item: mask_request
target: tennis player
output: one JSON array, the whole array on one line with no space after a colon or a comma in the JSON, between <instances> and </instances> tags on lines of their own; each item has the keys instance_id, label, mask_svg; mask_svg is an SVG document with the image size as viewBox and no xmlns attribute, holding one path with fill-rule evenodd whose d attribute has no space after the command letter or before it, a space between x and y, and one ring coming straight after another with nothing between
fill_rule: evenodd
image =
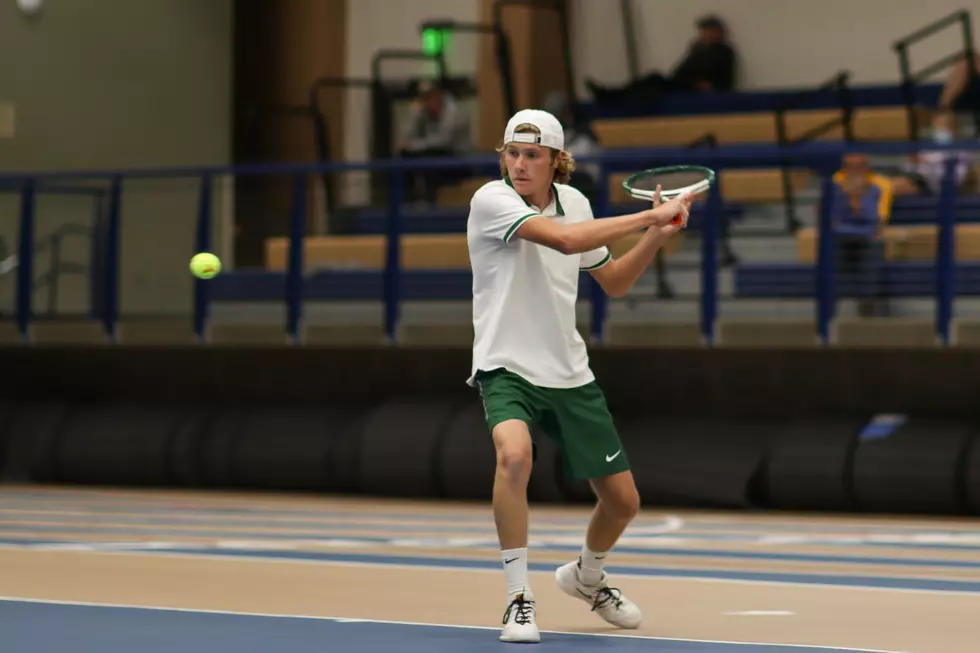
<instances>
[{"instance_id":1,"label":"tennis player","mask_svg":"<svg viewBox=\"0 0 980 653\"><path fill-rule=\"evenodd\" d=\"M528 579L528 517L527 492L534 452L530 428L537 424L560 448L568 476L588 480L598 499L578 560L557 568L556 580L563 592L580 599L607 622L623 628L637 628L642 620L639 608L608 583L605 558L638 511L640 502L628 461L604 397L590 369L585 343L576 329L576 305L580 272L586 269L609 296L622 297L646 269L668 237L687 224L691 198L683 196L661 204L658 191L653 208L629 215L595 220L589 203L582 193L567 184L576 162L564 149L564 130L554 115L540 110L521 110L509 120L499 149L502 179L489 182L472 196L466 233L473 276L473 316L475 335L470 385L479 387L497 456L492 505L509 597L500 640L511 642L540 642L533 592ZM623 237L646 230L630 252L614 260L606 246ZM679 214L681 224L670 223Z\"/></svg>"}]
</instances>

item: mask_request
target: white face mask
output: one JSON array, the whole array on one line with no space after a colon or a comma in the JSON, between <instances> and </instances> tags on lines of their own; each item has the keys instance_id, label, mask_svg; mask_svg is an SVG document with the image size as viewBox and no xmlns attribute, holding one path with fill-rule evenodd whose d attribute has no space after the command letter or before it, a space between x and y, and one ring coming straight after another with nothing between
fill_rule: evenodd
<instances>
[{"instance_id":1,"label":"white face mask","mask_svg":"<svg viewBox=\"0 0 980 653\"><path fill-rule=\"evenodd\" d=\"M943 144L947 144L953 142L953 135L949 130L940 128L933 131L933 140L938 143Z\"/></svg>"}]
</instances>

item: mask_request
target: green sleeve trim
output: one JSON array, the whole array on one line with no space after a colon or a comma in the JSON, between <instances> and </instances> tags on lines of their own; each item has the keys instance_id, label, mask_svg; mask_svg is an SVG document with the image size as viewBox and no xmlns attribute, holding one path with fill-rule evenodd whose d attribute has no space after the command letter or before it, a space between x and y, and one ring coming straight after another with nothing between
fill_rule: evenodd
<instances>
[{"instance_id":1,"label":"green sleeve trim","mask_svg":"<svg viewBox=\"0 0 980 653\"><path fill-rule=\"evenodd\" d=\"M530 213L520 218L513 223L509 228L505 234L503 238L504 242L508 242L519 227L525 222L531 218L540 215L537 213Z\"/></svg>"},{"instance_id":2,"label":"green sleeve trim","mask_svg":"<svg viewBox=\"0 0 980 653\"><path fill-rule=\"evenodd\" d=\"M611 253L607 252L606 256L598 263L594 265L582 268L580 269L586 271L598 269L608 263L611 259Z\"/></svg>"}]
</instances>

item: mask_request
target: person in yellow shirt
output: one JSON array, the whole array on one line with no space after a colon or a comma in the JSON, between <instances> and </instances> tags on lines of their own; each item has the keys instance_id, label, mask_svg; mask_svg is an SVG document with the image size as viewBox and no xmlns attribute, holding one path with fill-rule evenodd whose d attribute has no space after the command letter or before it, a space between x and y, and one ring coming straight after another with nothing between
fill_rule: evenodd
<instances>
[{"instance_id":1,"label":"person in yellow shirt","mask_svg":"<svg viewBox=\"0 0 980 653\"><path fill-rule=\"evenodd\" d=\"M836 240L838 260L838 296L856 296L859 300L858 306L859 314L868 317L877 313L874 299L880 298L880 270L883 262L882 229L890 219L893 199L892 183L887 177L873 172L866 156L858 154L844 156L843 167L833 176L833 194L831 198L832 231Z\"/></svg>"}]
</instances>

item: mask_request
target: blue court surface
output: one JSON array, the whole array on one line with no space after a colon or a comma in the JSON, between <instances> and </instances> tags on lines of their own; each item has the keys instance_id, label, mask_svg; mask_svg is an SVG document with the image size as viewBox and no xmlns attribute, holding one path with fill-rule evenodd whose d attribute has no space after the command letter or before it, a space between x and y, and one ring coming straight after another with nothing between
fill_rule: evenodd
<instances>
[{"instance_id":1,"label":"blue court surface","mask_svg":"<svg viewBox=\"0 0 980 653\"><path fill-rule=\"evenodd\" d=\"M529 646L498 642L498 629L294 616L262 615L65 603L53 603L0 599L0 649L5 653L35 653L60 651L78 653L319 653L336 652L407 653L511 651ZM683 640L598 634L545 633L533 650L574 651L611 651L619 653L853 653L861 649Z\"/></svg>"}]
</instances>

